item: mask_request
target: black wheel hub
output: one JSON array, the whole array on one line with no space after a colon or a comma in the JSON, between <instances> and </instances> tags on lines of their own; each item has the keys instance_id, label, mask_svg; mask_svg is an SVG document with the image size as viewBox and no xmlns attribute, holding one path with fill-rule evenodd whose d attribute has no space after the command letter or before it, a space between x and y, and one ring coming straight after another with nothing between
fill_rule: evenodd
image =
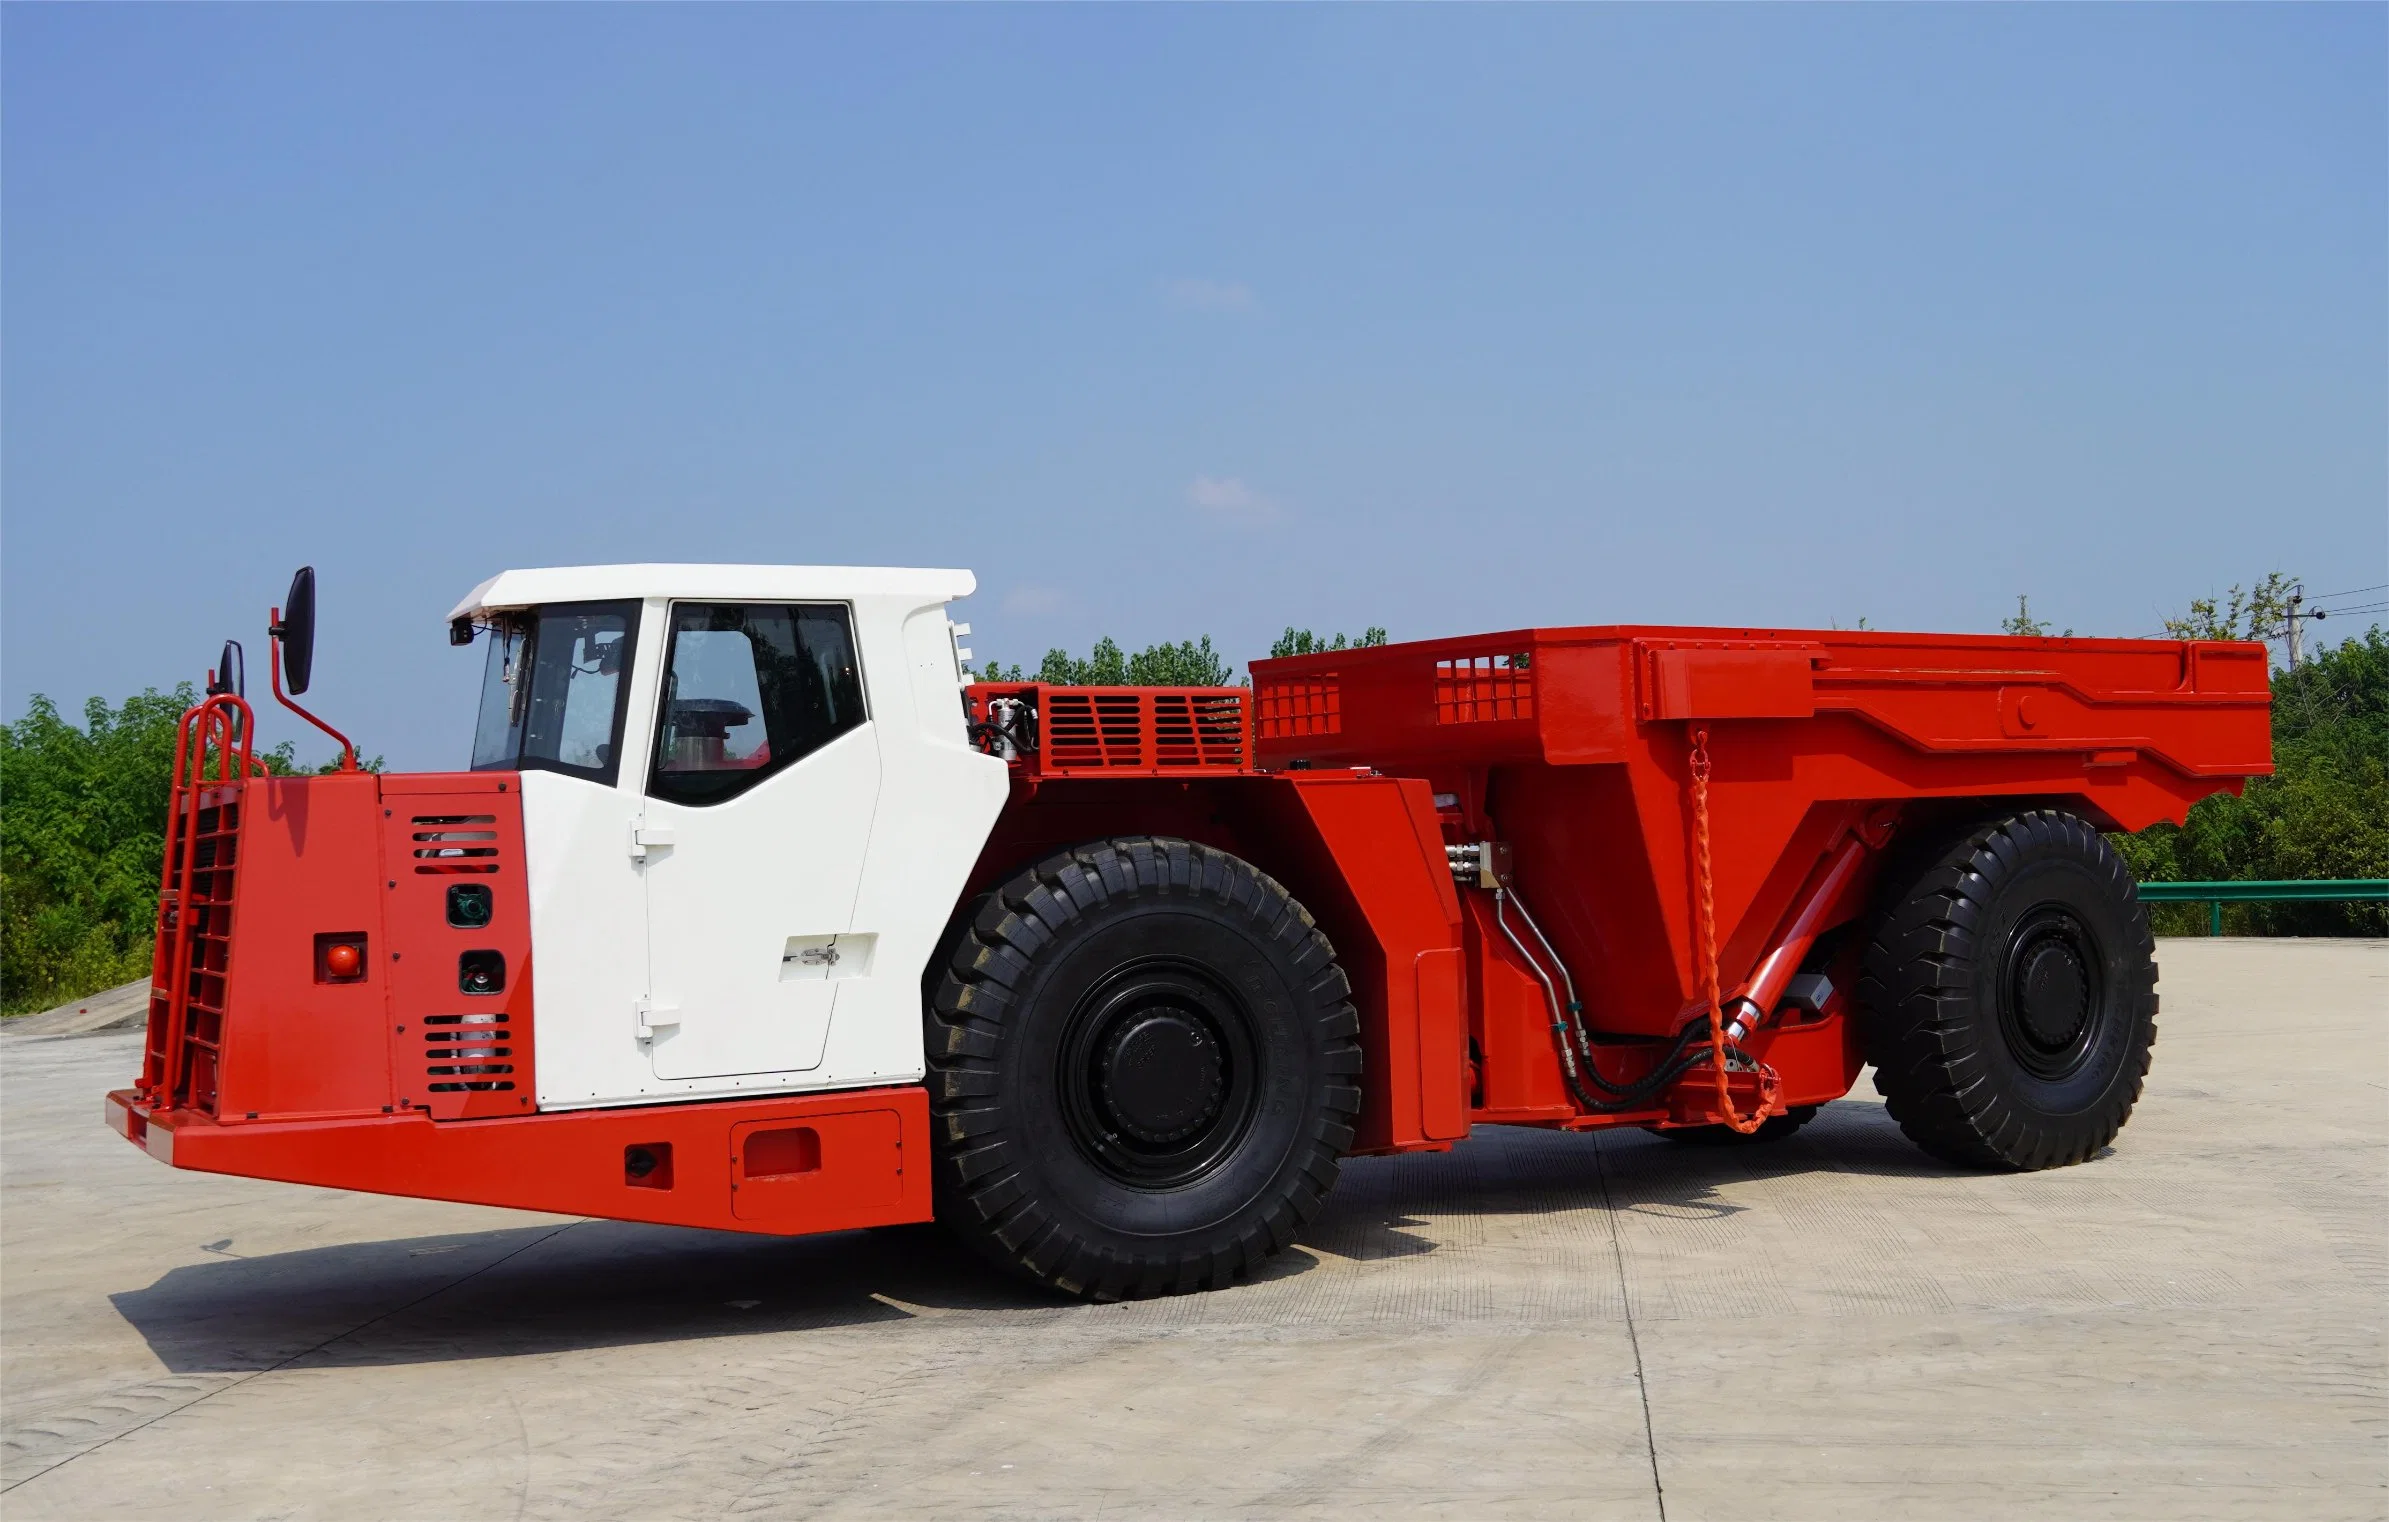
<instances>
[{"instance_id":1,"label":"black wheel hub","mask_svg":"<svg viewBox=\"0 0 2389 1522\"><path fill-rule=\"evenodd\" d=\"M1096 1094L1099 1109L1126 1135L1147 1145L1165 1145L1187 1139L1215 1119L1225 1090L1223 1066L1217 1041L1211 1037L1201 1019L1189 1011L1164 1006L1150 1009L1116 1022L1097 1059Z\"/></svg>"},{"instance_id":2,"label":"black wheel hub","mask_svg":"<svg viewBox=\"0 0 2389 1522\"><path fill-rule=\"evenodd\" d=\"M1117 969L1079 1000L1061 1047L1057 1086L1065 1125L1085 1156L1118 1182L1149 1189L1181 1186L1201 1178L1231 1153L1252 1120L1259 1064L1252 1017L1236 994L1196 967L1164 960Z\"/></svg>"},{"instance_id":3,"label":"black wheel hub","mask_svg":"<svg viewBox=\"0 0 2389 1522\"><path fill-rule=\"evenodd\" d=\"M2052 1080L2066 1078L2083 1066L2093 1046L2101 991L2097 950L2085 925L2065 910L2048 905L2023 917L2009 939L1999 989L2001 1023L2009 1048L2020 1065L2035 1076Z\"/></svg>"}]
</instances>

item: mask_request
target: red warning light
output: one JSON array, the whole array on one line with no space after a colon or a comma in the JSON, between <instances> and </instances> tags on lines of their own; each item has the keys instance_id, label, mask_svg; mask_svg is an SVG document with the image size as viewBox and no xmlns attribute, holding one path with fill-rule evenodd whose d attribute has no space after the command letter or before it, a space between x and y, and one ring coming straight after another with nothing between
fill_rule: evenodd
<instances>
[{"instance_id":1,"label":"red warning light","mask_svg":"<svg viewBox=\"0 0 2389 1522\"><path fill-rule=\"evenodd\" d=\"M366 975L366 937L364 932L321 933L315 937L314 971L317 983L348 983L362 981Z\"/></svg>"}]
</instances>

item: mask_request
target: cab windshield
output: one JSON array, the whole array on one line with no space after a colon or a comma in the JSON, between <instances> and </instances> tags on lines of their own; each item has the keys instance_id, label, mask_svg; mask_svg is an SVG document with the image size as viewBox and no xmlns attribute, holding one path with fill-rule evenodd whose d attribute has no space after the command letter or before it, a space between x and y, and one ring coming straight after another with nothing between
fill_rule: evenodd
<instances>
[{"instance_id":1,"label":"cab windshield","mask_svg":"<svg viewBox=\"0 0 2389 1522\"><path fill-rule=\"evenodd\" d=\"M550 769L611 785L616 780L628 692L628 662L636 640L640 604L634 601L545 606L500 617L488 626L489 644L472 759L473 770Z\"/></svg>"}]
</instances>

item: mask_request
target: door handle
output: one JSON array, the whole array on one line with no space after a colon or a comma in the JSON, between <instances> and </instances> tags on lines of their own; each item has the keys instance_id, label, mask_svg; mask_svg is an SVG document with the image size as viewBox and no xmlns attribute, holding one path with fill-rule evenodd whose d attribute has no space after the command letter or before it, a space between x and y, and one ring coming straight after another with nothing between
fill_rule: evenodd
<instances>
[{"instance_id":1,"label":"door handle","mask_svg":"<svg viewBox=\"0 0 2389 1522\"><path fill-rule=\"evenodd\" d=\"M636 1030L640 1039L650 1039L660 1031L676 1028L680 1023L680 1013L677 1006L657 1006L649 998L641 997L635 1004Z\"/></svg>"},{"instance_id":2,"label":"door handle","mask_svg":"<svg viewBox=\"0 0 2389 1522\"><path fill-rule=\"evenodd\" d=\"M635 860L646 860L650 848L660 847L669 848L675 844L674 833L670 827L648 826L635 822L630 826L629 856Z\"/></svg>"}]
</instances>

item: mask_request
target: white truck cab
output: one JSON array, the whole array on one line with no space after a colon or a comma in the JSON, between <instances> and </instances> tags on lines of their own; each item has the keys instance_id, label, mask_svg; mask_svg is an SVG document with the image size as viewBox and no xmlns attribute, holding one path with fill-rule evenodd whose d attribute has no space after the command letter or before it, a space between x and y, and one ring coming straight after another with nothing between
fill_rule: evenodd
<instances>
[{"instance_id":1,"label":"white truck cab","mask_svg":"<svg viewBox=\"0 0 2389 1522\"><path fill-rule=\"evenodd\" d=\"M969 745L951 601L975 590L968 570L642 564L506 571L474 589L450 613L452 639L490 642L471 766L520 774L541 1036L536 1101L542 1111L898 1083L922 1078L921 974L1007 795L1007 764Z\"/></svg>"}]
</instances>

